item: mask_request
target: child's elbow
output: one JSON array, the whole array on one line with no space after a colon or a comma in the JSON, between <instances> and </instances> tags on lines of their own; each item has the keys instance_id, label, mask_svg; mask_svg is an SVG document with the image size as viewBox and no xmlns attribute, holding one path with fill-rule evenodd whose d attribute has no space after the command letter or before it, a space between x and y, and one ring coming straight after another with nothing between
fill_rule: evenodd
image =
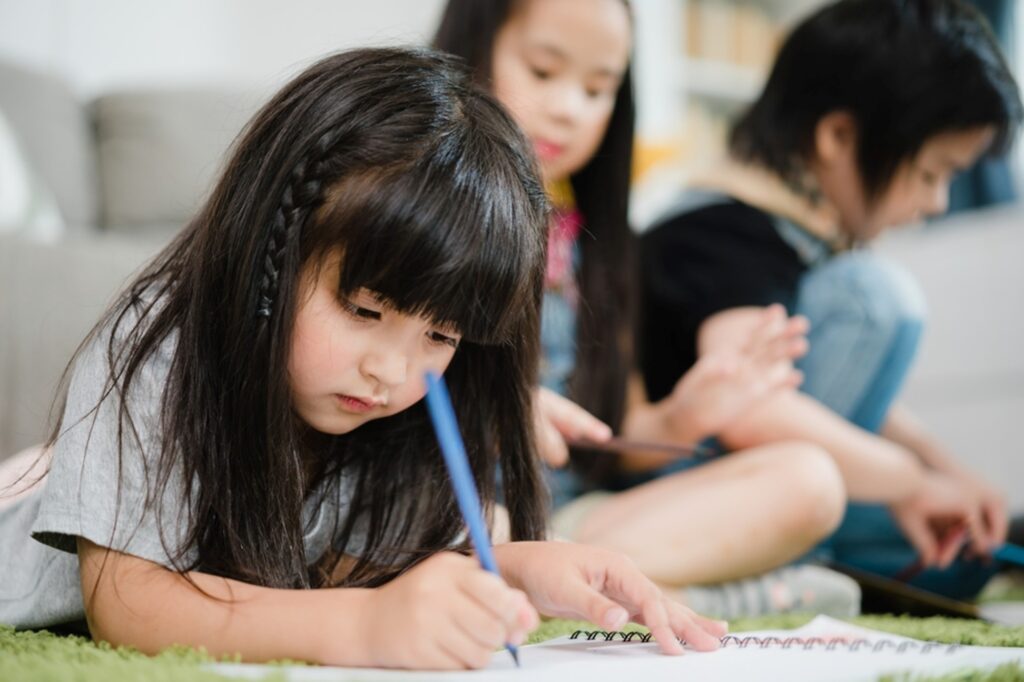
<instances>
[{"instance_id":1,"label":"child's elbow","mask_svg":"<svg viewBox=\"0 0 1024 682\"><path fill-rule=\"evenodd\" d=\"M115 646L130 646L148 654L155 654L162 648L152 636L155 629L147 625L147 614L154 606L151 600L140 598L140 578L155 566L144 560L98 546L80 537L77 542L80 570L81 587L85 614L90 633L94 640L107 642Z\"/></svg>"}]
</instances>

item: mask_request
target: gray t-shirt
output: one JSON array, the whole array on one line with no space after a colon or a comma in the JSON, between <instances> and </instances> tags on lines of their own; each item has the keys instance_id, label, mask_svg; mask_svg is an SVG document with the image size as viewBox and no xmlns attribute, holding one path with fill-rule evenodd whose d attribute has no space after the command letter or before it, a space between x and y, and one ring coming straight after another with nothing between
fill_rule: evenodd
<instances>
[{"instance_id":1,"label":"gray t-shirt","mask_svg":"<svg viewBox=\"0 0 1024 682\"><path fill-rule=\"evenodd\" d=\"M148 483L154 479L160 447L160 409L177 337L172 333L146 363L134 380L128 403L139 440L126 428L122 456L118 456L118 411L121 400L113 390L93 413L110 377L107 356L108 331L91 341L74 366L59 438L54 446L51 468L43 484L32 493L0 511L0 622L20 628L63 626L84 631L84 611L76 549L76 537L172 568L170 552L181 546L187 530L187 514L180 500L180 476L173 478L158 503L145 508ZM350 507L350 488L344 479L325 482L327 488L311 495L303 511L305 556L318 559L331 545L333 531ZM358 538L345 548L350 554ZM131 321L125 320L121 329L130 328Z\"/></svg>"}]
</instances>

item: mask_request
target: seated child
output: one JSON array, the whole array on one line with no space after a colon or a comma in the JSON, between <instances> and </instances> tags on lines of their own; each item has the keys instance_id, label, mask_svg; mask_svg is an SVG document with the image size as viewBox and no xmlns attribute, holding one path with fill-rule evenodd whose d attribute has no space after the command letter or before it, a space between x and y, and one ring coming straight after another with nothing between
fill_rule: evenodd
<instances>
[{"instance_id":1,"label":"seated child","mask_svg":"<svg viewBox=\"0 0 1024 682\"><path fill-rule=\"evenodd\" d=\"M696 177L681 203L644 236L642 245L643 301L642 358L647 389L654 399L671 392L675 381L702 356L738 344L766 304L780 304L810 320L809 353L797 363L805 376L800 392L790 391L756 405L717 434L730 448L744 448L797 438L824 446L839 466L852 506L827 548L831 558L867 570L894 576L918 557L930 569L914 579L917 585L962 598L976 593L994 570L981 561L954 561L966 533L972 554L985 556L1007 537L1007 514L1001 493L969 471L925 431L896 400L923 330L924 304L918 287L906 272L865 248L882 231L945 212L950 179L982 156L1006 149L1022 119L1019 90L983 18L962 0L842 0L822 8L800 24L784 42L763 92L732 129L728 161Z\"/></svg>"}]
</instances>

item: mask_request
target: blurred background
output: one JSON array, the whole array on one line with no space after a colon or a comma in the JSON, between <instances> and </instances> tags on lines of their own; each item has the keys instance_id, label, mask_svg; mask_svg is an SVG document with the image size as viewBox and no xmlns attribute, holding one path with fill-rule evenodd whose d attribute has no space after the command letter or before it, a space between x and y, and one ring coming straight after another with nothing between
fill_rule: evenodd
<instances>
[{"instance_id":1,"label":"blurred background","mask_svg":"<svg viewBox=\"0 0 1024 682\"><path fill-rule=\"evenodd\" d=\"M216 173L224 150L261 101L307 64L327 52L358 45L421 44L430 39L444 0L293 0L287 4L265 0L0 0L0 459L44 438L51 397L65 362L127 276L165 243L193 212ZM1024 210L1020 206L1024 159L1020 143L1008 160L987 165L959 180L952 195L953 214L926 228L895 233L878 246L916 273L931 303L930 327L906 400L960 455L1009 488L1014 507L1024 509L1024 469L1020 433L1024 418L1024 269ZM757 95L780 40L792 24L820 4L821 0L633 0L639 120L633 219L638 230L654 219L691 170L720 153L730 119ZM1013 0L976 0L992 22L1015 66L1024 63L1024 15Z\"/></svg>"}]
</instances>

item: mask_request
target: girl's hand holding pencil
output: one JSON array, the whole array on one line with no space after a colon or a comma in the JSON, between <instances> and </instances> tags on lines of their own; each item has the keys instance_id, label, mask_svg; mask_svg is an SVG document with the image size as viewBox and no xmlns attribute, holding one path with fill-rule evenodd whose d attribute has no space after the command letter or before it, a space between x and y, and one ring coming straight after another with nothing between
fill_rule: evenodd
<instances>
[{"instance_id":1,"label":"girl's hand holding pencil","mask_svg":"<svg viewBox=\"0 0 1024 682\"><path fill-rule=\"evenodd\" d=\"M368 592L364 613L359 619L367 624L363 629L366 640L364 644L374 666L422 669L475 669L485 667L495 652L508 642L518 646L539 623L538 614L522 591L509 587L500 577L481 569L477 559L446 551L431 557L383 587Z\"/></svg>"}]
</instances>

